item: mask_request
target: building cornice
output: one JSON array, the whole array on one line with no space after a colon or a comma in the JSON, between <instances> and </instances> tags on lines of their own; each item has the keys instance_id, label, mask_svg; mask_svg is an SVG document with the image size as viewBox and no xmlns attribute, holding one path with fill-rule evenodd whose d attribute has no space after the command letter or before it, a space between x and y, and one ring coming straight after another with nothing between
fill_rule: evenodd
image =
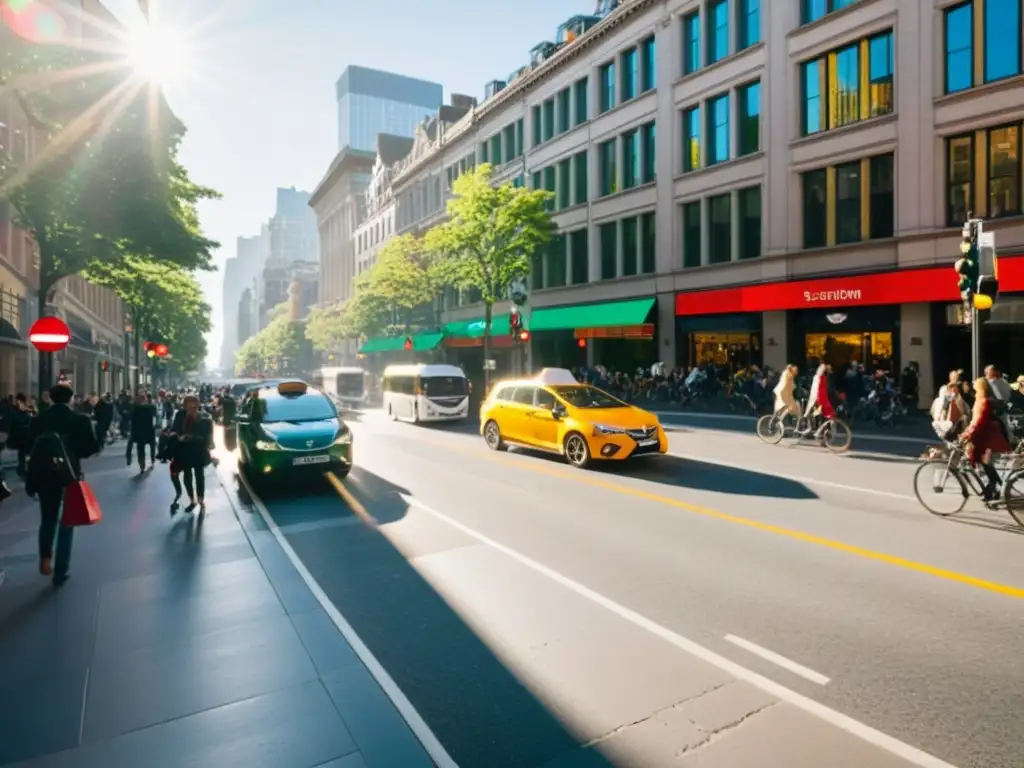
<instances>
[{"instance_id":1,"label":"building cornice","mask_svg":"<svg viewBox=\"0 0 1024 768\"><path fill-rule=\"evenodd\" d=\"M550 58L529 70L481 105L475 107L460 121L451 127L429 152L403 168L397 169L391 184L396 185L434 159L446 146L459 138L476 124L496 111L525 96L598 44L638 14L664 1L662 0L626 0L617 9L573 42L565 45Z\"/></svg>"}]
</instances>

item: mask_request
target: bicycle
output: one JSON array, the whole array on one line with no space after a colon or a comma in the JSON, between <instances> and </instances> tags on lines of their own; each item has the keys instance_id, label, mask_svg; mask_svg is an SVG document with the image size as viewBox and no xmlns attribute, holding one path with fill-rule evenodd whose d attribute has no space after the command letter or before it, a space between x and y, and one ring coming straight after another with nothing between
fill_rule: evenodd
<instances>
[{"instance_id":1,"label":"bicycle","mask_svg":"<svg viewBox=\"0 0 1024 768\"><path fill-rule=\"evenodd\" d=\"M919 503L931 513L941 517L949 517L962 511L972 495L982 499L984 506L991 510L1005 509L1018 526L1024 526L1024 441L1020 441L1013 453L1003 456L995 465L1003 487L1001 497L988 500L983 499L987 482L966 457L964 446L960 443L948 443L950 450L948 458L930 458L922 462L914 474L914 491ZM934 493L926 502L924 490ZM949 503L947 507L939 508L947 499Z\"/></svg>"},{"instance_id":2,"label":"bicycle","mask_svg":"<svg viewBox=\"0 0 1024 768\"><path fill-rule=\"evenodd\" d=\"M815 428L813 424L815 417L806 417L806 403L801 400L799 413L795 416L795 423L790 423L794 418L787 410L761 416L756 423L756 434L764 443L777 444L786 436L794 436L801 440L813 438L832 453L842 453L849 449L852 442L852 431L847 423L836 417L827 419Z\"/></svg>"}]
</instances>

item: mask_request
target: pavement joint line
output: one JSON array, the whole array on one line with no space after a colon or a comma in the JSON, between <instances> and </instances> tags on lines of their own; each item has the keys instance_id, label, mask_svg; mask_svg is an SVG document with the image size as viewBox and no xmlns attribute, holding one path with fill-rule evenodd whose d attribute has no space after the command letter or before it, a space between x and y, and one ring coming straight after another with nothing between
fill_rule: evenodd
<instances>
[{"instance_id":1,"label":"pavement joint line","mask_svg":"<svg viewBox=\"0 0 1024 768\"><path fill-rule=\"evenodd\" d=\"M740 637L727 633L723 638L728 642L780 667L819 685L824 686L830 682L830 678L773 651Z\"/></svg>"},{"instance_id":2,"label":"pavement joint line","mask_svg":"<svg viewBox=\"0 0 1024 768\"><path fill-rule=\"evenodd\" d=\"M251 498L253 505L288 558L317 601L367 669L413 733L437 768L460 768L401 689L329 598L292 547L263 502L256 494L242 472L238 472L237 476Z\"/></svg>"},{"instance_id":3,"label":"pavement joint line","mask_svg":"<svg viewBox=\"0 0 1024 768\"><path fill-rule=\"evenodd\" d=\"M324 476L341 498L361 521L369 527L374 528L378 527L378 521L369 513L358 499L345 487L340 479L333 471L324 473Z\"/></svg>"},{"instance_id":4,"label":"pavement joint line","mask_svg":"<svg viewBox=\"0 0 1024 768\"><path fill-rule=\"evenodd\" d=\"M808 713L920 768L956 768L953 765L792 690L709 649L671 630L533 559L478 532L474 529L448 516L429 507L411 495L398 494L409 506L413 506L503 554L584 598L604 608L636 626L644 629L683 651Z\"/></svg>"},{"instance_id":5,"label":"pavement joint line","mask_svg":"<svg viewBox=\"0 0 1024 768\"><path fill-rule=\"evenodd\" d=\"M448 449L454 452L473 455L486 460L595 487L688 511L694 514L746 527L829 549L944 580L1013 598L1024 600L1024 588L1007 585L863 547L739 515L732 514L654 493L585 476L585 471L576 470L571 474L540 465L534 465L521 461L508 461L506 456L496 456L449 445ZM440 443L420 437L409 437L414 440L433 445ZM868 493L872 489L853 489ZM777 477L794 480L778 473ZM741 467L718 462L723 466Z\"/></svg>"}]
</instances>

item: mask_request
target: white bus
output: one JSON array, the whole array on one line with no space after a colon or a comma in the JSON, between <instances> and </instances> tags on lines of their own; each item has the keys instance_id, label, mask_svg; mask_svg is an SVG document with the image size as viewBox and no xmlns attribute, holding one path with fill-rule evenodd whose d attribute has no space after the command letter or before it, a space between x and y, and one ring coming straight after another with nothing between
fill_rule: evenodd
<instances>
[{"instance_id":1,"label":"white bus","mask_svg":"<svg viewBox=\"0 0 1024 768\"><path fill-rule=\"evenodd\" d=\"M324 367L313 374L313 384L327 395L338 405L349 407L364 407L368 398L366 383L367 373L360 367Z\"/></svg>"},{"instance_id":2,"label":"white bus","mask_svg":"<svg viewBox=\"0 0 1024 768\"><path fill-rule=\"evenodd\" d=\"M384 411L393 419L413 422L454 420L467 419L469 410L469 384L462 369L451 365L416 364L388 366L385 370L382 383Z\"/></svg>"}]
</instances>

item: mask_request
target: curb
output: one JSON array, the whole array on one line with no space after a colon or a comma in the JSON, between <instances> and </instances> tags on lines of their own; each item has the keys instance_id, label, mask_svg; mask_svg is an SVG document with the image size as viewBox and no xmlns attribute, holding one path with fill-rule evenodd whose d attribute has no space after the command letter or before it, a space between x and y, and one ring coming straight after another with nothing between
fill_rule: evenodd
<instances>
[{"instance_id":1,"label":"curb","mask_svg":"<svg viewBox=\"0 0 1024 768\"><path fill-rule=\"evenodd\" d=\"M730 414L710 414L691 412L665 411L650 411L660 419L703 419L749 423L753 425L758 417ZM855 439L867 441L919 444L928 444L937 442L935 437L926 435L918 437L884 434L879 432L867 430L858 430L851 424Z\"/></svg>"}]
</instances>

